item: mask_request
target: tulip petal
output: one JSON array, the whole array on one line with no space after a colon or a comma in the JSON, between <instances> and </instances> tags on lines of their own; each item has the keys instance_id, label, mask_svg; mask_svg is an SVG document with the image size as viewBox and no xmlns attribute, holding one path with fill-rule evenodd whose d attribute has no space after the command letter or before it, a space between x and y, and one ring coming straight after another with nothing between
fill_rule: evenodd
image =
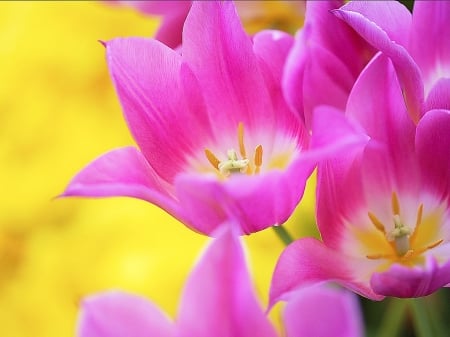
<instances>
[{"instance_id":1,"label":"tulip petal","mask_svg":"<svg viewBox=\"0 0 450 337\"><path fill-rule=\"evenodd\" d=\"M347 25L331 15L330 11L342 5L343 1L309 1L307 5L306 21L303 29L297 33L294 45L287 60L283 82L286 98L291 107L304 119L307 127L311 128L311 116L315 107L322 104L330 105L343 110L350 90L357 76L374 53L373 49Z\"/></svg>"},{"instance_id":2,"label":"tulip petal","mask_svg":"<svg viewBox=\"0 0 450 337\"><path fill-rule=\"evenodd\" d=\"M283 319L286 331L287 337L316 336L357 337L363 336L363 322L358 300L356 296L352 293L342 289L332 288L328 285L317 285L296 291L288 302L283 313Z\"/></svg>"},{"instance_id":3,"label":"tulip petal","mask_svg":"<svg viewBox=\"0 0 450 337\"><path fill-rule=\"evenodd\" d=\"M168 12L164 15L163 21L156 34L155 38L165 44L169 47L174 48L179 47L182 43L182 34L184 23L188 14L191 5L190 1L172 1L176 3L172 9L172 11ZM162 3L161 6L167 5L170 1L159 1ZM159 2L157 1L149 1L152 2Z\"/></svg>"},{"instance_id":4,"label":"tulip petal","mask_svg":"<svg viewBox=\"0 0 450 337\"><path fill-rule=\"evenodd\" d=\"M253 40L253 48L254 52L264 63L270 70L273 77L276 82L280 82L282 77L286 59L294 42L294 38L285 32L273 30L264 30L254 35Z\"/></svg>"},{"instance_id":5,"label":"tulip petal","mask_svg":"<svg viewBox=\"0 0 450 337\"><path fill-rule=\"evenodd\" d=\"M267 30L257 33L253 38L253 49L260 62L260 68L263 74L272 99L272 104L277 114L276 122L277 124L277 129L283 129L287 132L291 132L291 130L295 133L298 126L301 122L298 115L294 113L288 105L283 95L281 84L284 69L287 57L294 42L293 36L283 32L272 30Z\"/></svg>"},{"instance_id":6,"label":"tulip petal","mask_svg":"<svg viewBox=\"0 0 450 337\"><path fill-rule=\"evenodd\" d=\"M311 238L305 238L296 241L289 245L282 253L277 263L272 280L269 297L269 307L273 306L277 301L289 299L297 289L316 283L327 281L334 281L368 298L375 300L380 300L384 297L374 293L367 283L355 279L354 275L361 274L362 270L360 269L361 263L350 257L341 255L336 250L329 248L319 241Z\"/></svg>"},{"instance_id":7,"label":"tulip petal","mask_svg":"<svg viewBox=\"0 0 450 337\"><path fill-rule=\"evenodd\" d=\"M436 109L443 109L450 110L450 78L440 78L434 85L428 95L425 105L425 111Z\"/></svg>"},{"instance_id":8,"label":"tulip petal","mask_svg":"<svg viewBox=\"0 0 450 337\"><path fill-rule=\"evenodd\" d=\"M126 147L119 149L113 150L101 156L92 162L74 177L62 195L63 197L72 196L95 197L126 196L145 200L157 205L169 213L174 214L178 213L178 207L175 201L170 195L170 190L166 183L158 177L141 153L135 147Z\"/></svg>"},{"instance_id":9,"label":"tulip petal","mask_svg":"<svg viewBox=\"0 0 450 337\"><path fill-rule=\"evenodd\" d=\"M283 171L275 170L255 176L242 175L228 178L225 182L218 180L214 177L208 177L189 174L181 175L176 179L176 193L180 203L183 207L183 217L189 219L194 229L200 232L210 234L226 220L235 222L240 226L241 234L248 234L259 231L271 226L284 223L292 213L303 195L306 181L311 174L318 160L314 157L308 157L302 158L302 154Z\"/></svg>"},{"instance_id":10,"label":"tulip petal","mask_svg":"<svg viewBox=\"0 0 450 337\"><path fill-rule=\"evenodd\" d=\"M304 28L297 32L294 43L286 60L282 82L283 93L286 101L293 111L297 112L303 122L305 122L305 117L303 101L303 91L304 69L307 61L306 52L307 48L306 39L307 30Z\"/></svg>"},{"instance_id":11,"label":"tulip petal","mask_svg":"<svg viewBox=\"0 0 450 337\"><path fill-rule=\"evenodd\" d=\"M215 135L227 134L235 131L239 122L243 122L247 129L253 129L254 121L266 120L269 127L268 134L272 128L271 123L274 117L269 94L262 74L259 69L259 62L253 51L251 39L244 31L236 11L235 5L230 1L197 1L192 4L191 10L186 20L183 35L183 58L196 75L201 86L208 109L213 117L212 121Z\"/></svg>"},{"instance_id":12,"label":"tulip petal","mask_svg":"<svg viewBox=\"0 0 450 337\"><path fill-rule=\"evenodd\" d=\"M428 1L430 2L417 1L414 5L412 24L410 50L411 54L421 70L424 78L426 94L428 93L439 78L445 77L450 78L450 27L447 20L450 16L450 3L447 1ZM434 108L445 108L441 106Z\"/></svg>"},{"instance_id":13,"label":"tulip petal","mask_svg":"<svg viewBox=\"0 0 450 337\"><path fill-rule=\"evenodd\" d=\"M275 337L276 334L271 324L256 299L245 262L244 254L239 238L232 234L229 230L225 229L212 242L190 276L185 286L179 311L177 325L183 337L251 337L255 336L266 337Z\"/></svg>"},{"instance_id":14,"label":"tulip petal","mask_svg":"<svg viewBox=\"0 0 450 337\"><path fill-rule=\"evenodd\" d=\"M417 123L422 114L422 105L424 101L423 83L420 70L408 52L406 48L397 42L392 40L386 31L378 23L372 21L362 13L351 10L351 6L345 5L341 9L332 11L335 15L343 20L356 30L360 35L376 48L382 52L392 60L394 66L398 76L402 92L404 93L404 99L409 113L412 120ZM396 20L389 20L390 23ZM377 19L381 15L376 15Z\"/></svg>"},{"instance_id":15,"label":"tulip petal","mask_svg":"<svg viewBox=\"0 0 450 337\"><path fill-rule=\"evenodd\" d=\"M390 60L380 53L367 66L363 71L354 86L349 98L347 108L347 115L359 121L368 134L373 140L386 145L389 164L394 168L391 172L397 173L396 181L401 188L410 186L411 175L415 174L413 169L415 165L414 147L415 125L408 116L398 81ZM380 93L375 97L373 93Z\"/></svg>"},{"instance_id":16,"label":"tulip petal","mask_svg":"<svg viewBox=\"0 0 450 337\"><path fill-rule=\"evenodd\" d=\"M449 197L450 183L450 110L431 110L426 113L417 126L416 145L417 153L422 170L424 173L424 180L429 182L434 190L436 191L442 200Z\"/></svg>"},{"instance_id":17,"label":"tulip petal","mask_svg":"<svg viewBox=\"0 0 450 337\"><path fill-rule=\"evenodd\" d=\"M91 296L83 300L83 304L81 313L78 324L78 336L83 337L121 337L125 336L142 337L154 336L163 337L170 337L175 336L175 329L173 323L155 306L150 302L145 299L138 296L119 292L112 291Z\"/></svg>"},{"instance_id":18,"label":"tulip petal","mask_svg":"<svg viewBox=\"0 0 450 337\"><path fill-rule=\"evenodd\" d=\"M386 32L390 39L403 46L407 46L409 42L412 17L410 12L402 3L395 1L387 1L382 4L371 1L355 1L346 3L341 9L342 11L359 13L369 21L373 22Z\"/></svg>"},{"instance_id":19,"label":"tulip petal","mask_svg":"<svg viewBox=\"0 0 450 337\"><path fill-rule=\"evenodd\" d=\"M415 267L411 268L397 264L392 265L386 272L378 273L374 273L371 279L370 283L374 291L378 294L385 296L392 296L402 298L406 298L426 296L434 292L440 288L450 283L450 261L440 266L439 266L435 258L427 255L426 265L423 267Z\"/></svg>"},{"instance_id":20,"label":"tulip petal","mask_svg":"<svg viewBox=\"0 0 450 337\"><path fill-rule=\"evenodd\" d=\"M108 65L130 129L142 152L150 164L160 177L171 183L174 176L185 168L188 155L198 151L199 146L203 146L205 142L211 135L208 117L200 102L194 102L197 109L194 114L190 109L193 99L199 100L202 95L187 95L195 90L195 82L186 65L182 66L180 55L174 51L156 40L137 38L119 39L110 40L106 45ZM186 83L185 76L190 77Z\"/></svg>"}]
</instances>

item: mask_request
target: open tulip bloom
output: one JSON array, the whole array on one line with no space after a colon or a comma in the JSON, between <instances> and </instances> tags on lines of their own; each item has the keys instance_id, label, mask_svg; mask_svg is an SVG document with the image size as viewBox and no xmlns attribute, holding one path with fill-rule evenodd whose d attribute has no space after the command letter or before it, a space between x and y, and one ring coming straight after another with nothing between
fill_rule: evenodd
<instances>
[{"instance_id":1,"label":"open tulip bloom","mask_svg":"<svg viewBox=\"0 0 450 337\"><path fill-rule=\"evenodd\" d=\"M282 32L264 31L250 39L244 32L232 1L194 2L185 23L181 55L154 39L134 38L120 38L105 43L108 65L130 129L140 149L130 147L114 150L95 160L75 177L64 192L63 196L131 196L156 204L196 231L209 235L222 223L228 221L238 224L240 234L249 234L286 221L301 199L306 182L318 160L326 151L317 150L316 155L303 155L309 148L309 135L299 117L288 108L281 91L281 78L285 59L294 38Z\"/></svg>"},{"instance_id":2,"label":"open tulip bloom","mask_svg":"<svg viewBox=\"0 0 450 337\"><path fill-rule=\"evenodd\" d=\"M121 337L125 336L142 337L147 336L170 337L277 337L276 331L260 306L254 294L245 262L244 253L239 239L228 231L221 231L209 246L187 281L182 297L177 319L173 322L151 302L139 296L113 291L93 295L84 299L78 326L78 337ZM288 303L282 315L288 337L321 336L356 337L362 336L362 321L357 299L352 293L337 289L322 286L305 289L296 293ZM323 324L323 319L327 319L327 324Z\"/></svg>"},{"instance_id":3,"label":"open tulip bloom","mask_svg":"<svg viewBox=\"0 0 450 337\"><path fill-rule=\"evenodd\" d=\"M386 296L403 297L414 297L425 296L450 283L450 210L449 206L450 176L450 110L431 110L426 112L416 126L410 117L392 61L379 53L365 69L357 81L350 95L346 111L347 117L358 121L370 138L366 145L348 152L337 154L335 159L322 162L318 168L317 219L322 241L310 238L301 239L288 246L279 259L273 276L270 300L272 304L299 287L312 283L333 280L370 299L379 300Z\"/></svg>"}]
</instances>

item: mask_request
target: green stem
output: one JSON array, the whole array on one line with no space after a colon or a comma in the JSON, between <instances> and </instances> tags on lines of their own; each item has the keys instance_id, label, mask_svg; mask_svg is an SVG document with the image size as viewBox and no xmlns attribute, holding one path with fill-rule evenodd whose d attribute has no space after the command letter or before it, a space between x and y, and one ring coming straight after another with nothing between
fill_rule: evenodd
<instances>
[{"instance_id":1,"label":"green stem","mask_svg":"<svg viewBox=\"0 0 450 337\"><path fill-rule=\"evenodd\" d=\"M286 246L293 242L294 241L292 237L283 226L275 226L271 227L273 228L275 232L281 240L285 246Z\"/></svg>"},{"instance_id":2,"label":"green stem","mask_svg":"<svg viewBox=\"0 0 450 337\"><path fill-rule=\"evenodd\" d=\"M434 335L429 317L427 313L425 301L421 298L414 298L409 300L410 307L413 315L413 320L415 327L416 332L418 337L430 337Z\"/></svg>"},{"instance_id":3,"label":"green stem","mask_svg":"<svg viewBox=\"0 0 450 337\"><path fill-rule=\"evenodd\" d=\"M376 336L381 337L390 336L392 337L397 336L402 325L401 324L405 316L407 305L407 301L392 298L389 302L385 313L383 316L382 323L380 324L380 328L377 332Z\"/></svg>"}]
</instances>

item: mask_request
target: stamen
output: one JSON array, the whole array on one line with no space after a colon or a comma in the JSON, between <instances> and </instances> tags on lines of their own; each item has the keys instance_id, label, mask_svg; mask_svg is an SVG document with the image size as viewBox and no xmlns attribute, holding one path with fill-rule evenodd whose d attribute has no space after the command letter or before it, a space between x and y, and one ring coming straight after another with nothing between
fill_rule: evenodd
<instances>
[{"instance_id":1,"label":"stamen","mask_svg":"<svg viewBox=\"0 0 450 337\"><path fill-rule=\"evenodd\" d=\"M213 167L218 170L219 169L219 165L220 161L217 158L209 149L205 149L205 153L206 157Z\"/></svg>"},{"instance_id":2,"label":"stamen","mask_svg":"<svg viewBox=\"0 0 450 337\"><path fill-rule=\"evenodd\" d=\"M238 140L240 153L243 159L246 159L246 152L244 142L244 127L242 122L239 122L238 127Z\"/></svg>"},{"instance_id":3,"label":"stamen","mask_svg":"<svg viewBox=\"0 0 450 337\"><path fill-rule=\"evenodd\" d=\"M416 254L418 255L428 250L436 247L440 245L440 244L445 240L441 239L417 251Z\"/></svg>"},{"instance_id":4,"label":"stamen","mask_svg":"<svg viewBox=\"0 0 450 337\"><path fill-rule=\"evenodd\" d=\"M392 194L392 210L394 215L399 215L400 213L400 208L398 198L396 193L394 191Z\"/></svg>"},{"instance_id":5,"label":"stamen","mask_svg":"<svg viewBox=\"0 0 450 337\"><path fill-rule=\"evenodd\" d=\"M255 174L257 174L260 172L260 168L262 164L262 162L263 150L262 145L258 145L255 150L254 160L255 168Z\"/></svg>"},{"instance_id":6,"label":"stamen","mask_svg":"<svg viewBox=\"0 0 450 337\"><path fill-rule=\"evenodd\" d=\"M416 221L416 225L415 226L414 231L410 238L411 242L414 242L418 232L418 229L422 222L423 208L423 204L420 204L417 211Z\"/></svg>"},{"instance_id":7,"label":"stamen","mask_svg":"<svg viewBox=\"0 0 450 337\"><path fill-rule=\"evenodd\" d=\"M381 222L373 213L369 212L368 211L368 216L374 226L380 231L384 234L385 234L385 230L384 226Z\"/></svg>"},{"instance_id":8,"label":"stamen","mask_svg":"<svg viewBox=\"0 0 450 337\"><path fill-rule=\"evenodd\" d=\"M372 254L370 255L366 255L366 258L373 260L381 259L385 259L392 258L395 256L391 254Z\"/></svg>"}]
</instances>

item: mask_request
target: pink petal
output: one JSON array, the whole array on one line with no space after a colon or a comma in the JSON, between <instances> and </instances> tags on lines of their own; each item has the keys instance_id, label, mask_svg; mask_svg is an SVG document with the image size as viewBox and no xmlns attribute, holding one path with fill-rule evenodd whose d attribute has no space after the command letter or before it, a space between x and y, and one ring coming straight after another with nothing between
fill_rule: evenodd
<instances>
[{"instance_id":1,"label":"pink petal","mask_svg":"<svg viewBox=\"0 0 450 337\"><path fill-rule=\"evenodd\" d=\"M392 265L386 272L373 274L370 282L373 289L376 293L385 296L390 296L404 298L427 296L450 283L450 261L440 266L432 256L427 256L426 265L423 267L415 267L411 268L396 264Z\"/></svg>"},{"instance_id":2,"label":"pink petal","mask_svg":"<svg viewBox=\"0 0 450 337\"><path fill-rule=\"evenodd\" d=\"M72 196L95 197L124 196L142 199L155 204L172 214L177 214L178 207L174 199L171 197L169 188L165 182L159 178L143 156L138 150L132 147L127 147L108 152L92 162L74 177L62 195L63 197Z\"/></svg>"},{"instance_id":3,"label":"pink petal","mask_svg":"<svg viewBox=\"0 0 450 337\"><path fill-rule=\"evenodd\" d=\"M297 33L296 40L287 61L283 82L286 98L289 103L300 115L305 120L306 126L310 128L312 113L315 107L322 104L331 105L337 108L344 109L348 94L357 76L373 54L373 49L349 27L330 14L330 10L335 9L342 5L343 1L309 1L307 5L306 23L303 29Z\"/></svg>"},{"instance_id":4,"label":"pink petal","mask_svg":"<svg viewBox=\"0 0 450 337\"><path fill-rule=\"evenodd\" d=\"M276 333L263 311L255 296L245 261L244 253L239 239L229 231L221 232L208 248L188 279L184 290L178 317L177 325L183 337L251 337L255 336L264 337L275 337Z\"/></svg>"},{"instance_id":5,"label":"pink petal","mask_svg":"<svg viewBox=\"0 0 450 337\"><path fill-rule=\"evenodd\" d=\"M175 336L175 331L174 326L164 314L155 306L150 302L145 299L135 295L112 291L91 296L83 300L83 304L81 313L78 324L78 336L83 337L121 337L125 336L142 337L154 336L163 337L168 337Z\"/></svg>"},{"instance_id":6,"label":"pink petal","mask_svg":"<svg viewBox=\"0 0 450 337\"><path fill-rule=\"evenodd\" d=\"M273 276L270 290L269 301L269 307L273 306L277 301L289 299L298 288L325 281L334 281L368 298L375 300L379 300L384 297L374 293L368 285L357 280L353 276L357 271L358 267L350 257L344 256L337 251L326 246L321 242L315 239L308 238L298 240L291 244L284 250L277 263Z\"/></svg>"},{"instance_id":7,"label":"pink petal","mask_svg":"<svg viewBox=\"0 0 450 337\"><path fill-rule=\"evenodd\" d=\"M316 45L322 46L340 59L347 66L350 73L356 78L361 70L374 54L374 50L349 27L335 18L330 12L338 8L343 5L344 1L335 1L313 1L307 2L305 27L311 26L311 35L310 42Z\"/></svg>"},{"instance_id":8,"label":"pink petal","mask_svg":"<svg viewBox=\"0 0 450 337\"><path fill-rule=\"evenodd\" d=\"M321 105L328 105L339 109L344 110L352 87L356 79L350 72L347 66L335 54L319 45L311 45L309 48L310 57L308 58L304 68L303 94L305 114L305 123L310 126L313 112L315 108Z\"/></svg>"},{"instance_id":9,"label":"pink petal","mask_svg":"<svg viewBox=\"0 0 450 337\"><path fill-rule=\"evenodd\" d=\"M376 23L382 30L386 32L390 39L395 42L406 47L409 42L412 17L408 9L402 4L396 1L388 1L380 3L369 1L361 2L363 1L354 1L346 4L341 8L342 11L359 13L369 21Z\"/></svg>"},{"instance_id":10,"label":"pink petal","mask_svg":"<svg viewBox=\"0 0 450 337\"><path fill-rule=\"evenodd\" d=\"M340 249L341 245L346 245L342 241L345 224L344 219L350 218L354 215L354 211L365 205L366 201L363 186L361 182L361 172L360 167L361 153L361 149L355 148L345 153L339 152L339 156L320 163L318 167L316 210L317 218L317 222L323 242L331 248Z\"/></svg>"},{"instance_id":11,"label":"pink petal","mask_svg":"<svg viewBox=\"0 0 450 337\"><path fill-rule=\"evenodd\" d=\"M440 196L442 200L449 197L450 189L450 110L431 110L426 113L417 126L416 145L418 158L424 174L424 180L429 182L433 188Z\"/></svg>"},{"instance_id":12,"label":"pink petal","mask_svg":"<svg viewBox=\"0 0 450 337\"><path fill-rule=\"evenodd\" d=\"M341 289L333 288L328 285L319 285L299 290L294 293L291 299L289 300L283 313L283 319L286 330L287 337L318 336L351 337L363 336L363 321L358 299L354 294Z\"/></svg>"},{"instance_id":13,"label":"pink petal","mask_svg":"<svg viewBox=\"0 0 450 337\"><path fill-rule=\"evenodd\" d=\"M227 134L231 131L235 132L238 122L243 122L246 128L252 129L256 121L267 121L267 125L271 126L274 116L269 94L259 67L259 62L253 51L252 41L245 33L240 22L233 2L227 1L200 1L194 2L186 21L183 33L183 58L194 72L199 81L211 116L215 135ZM266 131L270 134L270 129Z\"/></svg>"},{"instance_id":14,"label":"pink petal","mask_svg":"<svg viewBox=\"0 0 450 337\"><path fill-rule=\"evenodd\" d=\"M283 127L286 132L295 132L301 122L299 117L288 105L284 97L281 85L286 59L293 44L294 40L292 36L284 32L272 30L267 30L257 33L253 38L253 48L254 52L260 61L260 68L265 80L267 84L268 91L272 99L272 105L277 114L277 119L278 127Z\"/></svg>"},{"instance_id":15,"label":"pink petal","mask_svg":"<svg viewBox=\"0 0 450 337\"><path fill-rule=\"evenodd\" d=\"M345 151L355 146L359 147L366 144L370 139L360 125L350 117L344 115L343 111L334 108L330 106L320 106L315 109L312 122L312 134L310 150L330 152L326 157L335 157L340 155L338 151Z\"/></svg>"},{"instance_id":16,"label":"pink petal","mask_svg":"<svg viewBox=\"0 0 450 337\"><path fill-rule=\"evenodd\" d=\"M199 144L203 144L205 139L211 136L208 119L202 103L200 94L186 95L196 91L196 83L186 66L182 66L179 54L155 40L136 38L110 40L106 45L108 65L130 129L145 157L156 172L167 181L171 183L175 175L184 169L189 154L198 150ZM189 109L194 104L199 109L194 112ZM189 76L187 83L185 76Z\"/></svg>"},{"instance_id":17,"label":"pink petal","mask_svg":"<svg viewBox=\"0 0 450 337\"><path fill-rule=\"evenodd\" d=\"M285 32L273 30L264 30L254 35L253 40L253 50L257 57L261 59L261 60L270 71L275 81L280 82L282 77L285 63L288 55L294 42L294 38Z\"/></svg>"},{"instance_id":18,"label":"pink petal","mask_svg":"<svg viewBox=\"0 0 450 337\"><path fill-rule=\"evenodd\" d=\"M271 226L284 223L292 213L303 195L306 182L316 165L317 159L313 157L302 158L302 153L285 171L275 170L255 176L246 176L246 175L231 177L224 182L212 177L208 179L202 176L188 174L179 176L176 182L176 193L184 212L183 216L189 220L197 231L209 234L225 221L229 220L238 224L242 234L248 234L259 231Z\"/></svg>"},{"instance_id":19,"label":"pink petal","mask_svg":"<svg viewBox=\"0 0 450 337\"><path fill-rule=\"evenodd\" d=\"M150 1L145 1L142 0L138 1L107 1L112 4L117 3L126 6L130 6L143 13L149 15L158 15L162 16L162 22L156 34L155 38L171 48L175 48L181 45L182 41L182 36L183 26L191 5L191 1L184 0L180 1L165 0L161 1L154 0Z\"/></svg>"},{"instance_id":20,"label":"pink petal","mask_svg":"<svg viewBox=\"0 0 450 337\"><path fill-rule=\"evenodd\" d=\"M303 102L304 96L303 91L304 71L307 60L307 46L306 42L307 38L306 35L308 30L304 29L297 32L294 43L286 60L284 72L282 80L282 86L285 99L288 105L290 106L292 110L297 112L301 119L305 122L304 101Z\"/></svg>"},{"instance_id":21,"label":"pink petal","mask_svg":"<svg viewBox=\"0 0 450 337\"><path fill-rule=\"evenodd\" d=\"M180 7L176 9L176 11L166 14L161 25L156 34L155 38L170 47L173 48L179 47L182 43L182 33L184 24L190 8L190 1L178 1ZM166 3L170 1L162 1Z\"/></svg>"},{"instance_id":22,"label":"pink petal","mask_svg":"<svg viewBox=\"0 0 450 337\"><path fill-rule=\"evenodd\" d=\"M410 51L415 60L422 72L425 83L427 93L440 77L450 77L450 28L448 23L450 16L450 3L447 1L417 1L414 5L411 35ZM435 108L444 108L441 106Z\"/></svg>"},{"instance_id":23,"label":"pink petal","mask_svg":"<svg viewBox=\"0 0 450 337\"><path fill-rule=\"evenodd\" d=\"M332 12L337 16L342 19L358 32L361 36L391 59L396 70L407 107L412 120L417 123L422 114L422 106L424 99L423 84L421 74L417 65L407 51L405 47L393 40L383 28L383 24L378 25L378 22L373 22L362 13L356 12L346 5L340 9ZM383 7L386 4L375 3L371 5ZM380 15L378 14L374 17L379 21ZM386 22L394 22L396 19L390 19ZM404 16L400 11L399 16ZM389 19L393 16L389 14Z\"/></svg>"},{"instance_id":24,"label":"pink petal","mask_svg":"<svg viewBox=\"0 0 450 337\"><path fill-rule=\"evenodd\" d=\"M415 127L407 113L402 94L395 72L389 59L383 55L380 54L371 61L361 74L354 86L349 98L347 108L347 115L352 117L358 121L366 131L367 134L374 140L387 145L388 160L391 162L394 172L399 173L398 180L400 186L409 184L410 177L402 176L401 173L406 172L414 165L414 147Z\"/></svg>"},{"instance_id":25,"label":"pink petal","mask_svg":"<svg viewBox=\"0 0 450 337\"><path fill-rule=\"evenodd\" d=\"M450 110L450 78L440 78L434 85L428 95L425 105L425 111L436 109L443 109Z\"/></svg>"}]
</instances>

